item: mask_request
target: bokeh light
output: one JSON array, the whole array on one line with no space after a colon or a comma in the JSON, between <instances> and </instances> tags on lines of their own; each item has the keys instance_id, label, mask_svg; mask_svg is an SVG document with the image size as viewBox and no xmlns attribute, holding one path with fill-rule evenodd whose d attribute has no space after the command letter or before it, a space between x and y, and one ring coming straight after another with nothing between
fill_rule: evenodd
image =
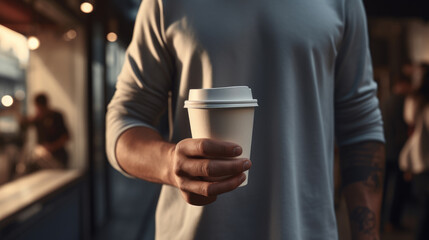
<instances>
[{"instance_id":1,"label":"bokeh light","mask_svg":"<svg viewBox=\"0 0 429 240\"><path fill-rule=\"evenodd\" d=\"M1 102L3 106L8 107L12 106L13 102L14 102L12 97L10 95L6 95L1 98Z\"/></svg>"},{"instance_id":2,"label":"bokeh light","mask_svg":"<svg viewBox=\"0 0 429 240\"><path fill-rule=\"evenodd\" d=\"M77 33L76 30L72 29L68 30L64 35L64 39L67 41L70 41L76 38L77 37Z\"/></svg>"},{"instance_id":3,"label":"bokeh light","mask_svg":"<svg viewBox=\"0 0 429 240\"><path fill-rule=\"evenodd\" d=\"M35 50L39 48L40 44L40 42L38 38L34 36L30 36L27 40L27 44L29 49L31 50Z\"/></svg>"},{"instance_id":4,"label":"bokeh light","mask_svg":"<svg viewBox=\"0 0 429 240\"><path fill-rule=\"evenodd\" d=\"M113 32L109 32L106 37L109 42L115 42L117 39L118 38L117 34Z\"/></svg>"},{"instance_id":5,"label":"bokeh light","mask_svg":"<svg viewBox=\"0 0 429 240\"><path fill-rule=\"evenodd\" d=\"M81 11L85 13L91 13L93 10L93 5L91 3L87 2L83 2L80 6Z\"/></svg>"}]
</instances>

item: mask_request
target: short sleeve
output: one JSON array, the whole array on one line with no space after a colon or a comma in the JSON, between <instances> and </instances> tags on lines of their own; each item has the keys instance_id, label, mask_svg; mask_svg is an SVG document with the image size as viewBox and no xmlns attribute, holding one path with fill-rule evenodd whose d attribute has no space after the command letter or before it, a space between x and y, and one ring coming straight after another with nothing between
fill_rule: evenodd
<instances>
[{"instance_id":1,"label":"short sleeve","mask_svg":"<svg viewBox=\"0 0 429 240\"><path fill-rule=\"evenodd\" d=\"M361 0L345 0L344 18L345 24L343 39L341 45L336 61L335 78L335 123L336 141L339 146L351 144L363 141L372 140L384 142L383 125L379 104L377 97L377 85L373 78L373 73L368 41L367 24L363 4Z\"/></svg>"},{"instance_id":2,"label":"short sleeve","mask_svg":"<svg viewBox=\"0 0 429 240\"><path fill-rule=\"evenodd\" d=\"M111 165L116 169L124 173L117 162L115 151L117 140L123 132L130 128L140 126L145 126L155 129L162 115L165 111L168 105L168 93L171 89L172 73L172 64L170 56L165 43L164 26L162 6L162 0L144 0L139 9L136 20L132 40L127 50L124 64L116 85L116 91L108 107L106 118L106 151Z\"/></svg>"}]
</instances>

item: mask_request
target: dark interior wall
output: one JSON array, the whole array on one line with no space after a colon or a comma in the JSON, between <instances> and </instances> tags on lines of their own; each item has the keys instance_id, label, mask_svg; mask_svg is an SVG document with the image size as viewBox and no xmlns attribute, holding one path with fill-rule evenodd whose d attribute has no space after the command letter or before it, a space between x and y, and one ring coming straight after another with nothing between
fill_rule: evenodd
<instances>
[{"instance_id":1,"label":"dark interior wall","mask_svg":"<svg viewBox=\"0 0 429 240\"><path fill-rule=\"evenodd\" d=\"M367 14L370 16L391 17L416 17L423 18L429 21L429 14L427 10L429 5L429 1L425 0L364 0L364 3L367 10Z\"/></svg>"}]
</instances>

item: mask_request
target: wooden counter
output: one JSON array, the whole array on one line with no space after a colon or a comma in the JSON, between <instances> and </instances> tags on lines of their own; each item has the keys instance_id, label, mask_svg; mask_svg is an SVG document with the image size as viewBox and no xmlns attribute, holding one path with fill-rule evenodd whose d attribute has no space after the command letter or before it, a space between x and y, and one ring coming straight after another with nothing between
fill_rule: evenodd
<instances>
[{"instance_id":1,"label":"wooden counter","mask_svg":"<svg viewBox=\"0 0 429 240\"><path fill-rule=\"evenodd\" d=\"M82 176L82 172L77 170L42 170L14 181L0 186L0 222L6 219L38 201L48 195L73 182Z\"/></svg>"}]
</instances>

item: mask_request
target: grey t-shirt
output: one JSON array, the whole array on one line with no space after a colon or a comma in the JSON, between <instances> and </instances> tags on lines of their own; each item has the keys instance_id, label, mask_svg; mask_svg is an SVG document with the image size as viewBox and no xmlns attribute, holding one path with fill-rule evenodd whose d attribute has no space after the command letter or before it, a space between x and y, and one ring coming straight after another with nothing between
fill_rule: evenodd
<instances>
[{"instance_id":1,"label":"grey t-shirt","mask_svg":"<svg viewBox=\"0 0 429 240\"><path fill-rule=\"evenodd\" d=\"M144 0L137 17L133 39L128 49L124 66L118 80L116 93L108 108L107 121L107 151L111 164L120 171L114 152L117 139L125 130L135 126L157 127L161 116L168 109L170 92L171 141L176 142L190 136L187 112L183 105L191 88L200 88L245 85L250 87L259 105L255 113L251 159L253 163L247 186L219 196L216 202L204 207L191 206L182 199L178 190L170 186L163 186L158 204L156 218L156 239L289 239L294 240L337 239L333 194L334 187L333 172L334 142L343 145L369 140L384 141L381 117L376 96L376 84L373 80L368 44L365 14L361 0L263 0Z\"/></svg>"}]
</instances>

